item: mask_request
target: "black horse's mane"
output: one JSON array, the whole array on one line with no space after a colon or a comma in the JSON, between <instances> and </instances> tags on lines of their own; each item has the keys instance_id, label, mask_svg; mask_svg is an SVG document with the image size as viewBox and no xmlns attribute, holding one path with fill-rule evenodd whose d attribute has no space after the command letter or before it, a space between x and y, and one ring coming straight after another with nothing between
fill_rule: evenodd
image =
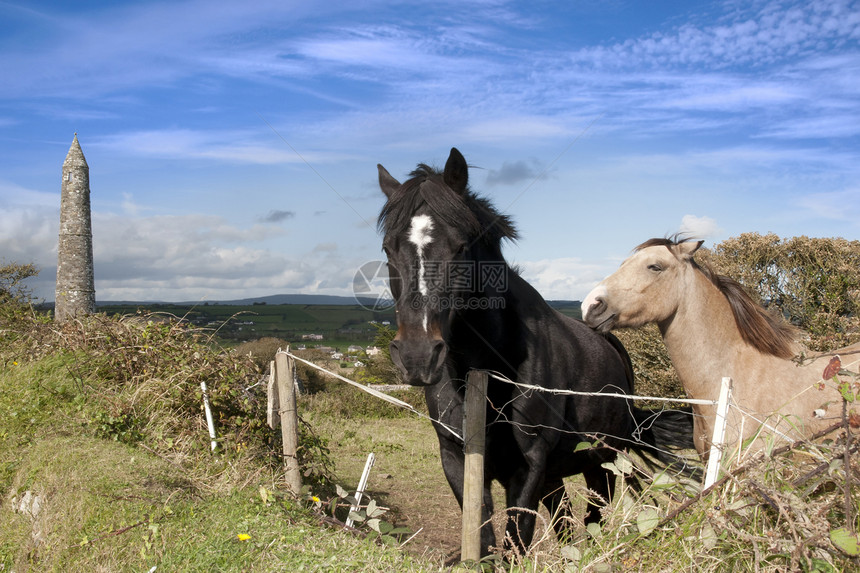
<instances>
[{"instance_id":1,"label":"black horse's mane","mask_svg":"<svg viewBox=\"0 0 860 573\"><path fill-rule=\"evenodd\" d=\"M422 205L426 204L439 219L447 224L460 230L468 237L498 247L502 239L517 240L518 234L509 216L499 213L487 199L478 196L468 189L462 194L455 192L443 181L443 175L439 170L424 164L420 164L411 174L409 179L390 195L379 216L377 224L379 230L387 235L404 233L409 229L413 216Z\"/></svg>"}]
</instances>

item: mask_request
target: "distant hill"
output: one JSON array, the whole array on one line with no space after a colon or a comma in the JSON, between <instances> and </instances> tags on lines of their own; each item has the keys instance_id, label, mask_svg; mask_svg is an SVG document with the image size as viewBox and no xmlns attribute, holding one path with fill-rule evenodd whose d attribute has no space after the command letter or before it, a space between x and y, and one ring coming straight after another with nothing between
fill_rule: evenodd
<instances>
[{"instance_id":1,"label":"distant hill","mask_svg":"<svg viewBox=\"0 0 860 573\"><path fill-rule=\"evenodd\" d=\"M162 304L173 304L181 306L192 306L205 304L214 305L212 304L243 306L265 303L274 305L285 304L312 305L351 305L362 304L372 306L376 299L342 296L309 294L281 294L230 300L205 300L170 302L149 300L145 301L120 301L96 300L96 306L103 306ZM52 307L54 303L47 303Z\"/></svg>"},{"instance_id":2,"label":"distant hill","mask_svg":"<svg viewBox=\"0 0 860 573\"><path fill-rule=\"evenodd\" d=\"M96 300L96 306L103 306L161 304L174 304L180 306L190 306L201 305L205 303L211 305L215 304L226 305L244 306L264 303L268 305L293 304L304 305L340 305L349 306L360 304L372 307L376 300L371 298L359 298L344 296L309 294L279 294L266 296L241 299L225 300L188 301L167 303L163 301L112 301ZM579 309L580 301L551 300L547 301L550 306L559 310L570 309ZM46 307L53 307L53 303L46 303Z\"/></svg>"},{"instance_id":3,"label":"distant hill","mask_svg":"<svg viewBox=\"0 0 860 573\"><path fill-rule=\"evenodd\" d=\"M324 295L310 294L281 294L233 300L215 301L209 301L209 304L240 305L239 306L265 303L274 305L285 304L324 305L355 305L357 304L374 305L375 299L368 298L358 298L347 296ZM200 304L200 301L193 302L177 303L182 305L193 304Z\"/></svg>"},{"instance_id":4,"label":"distant hill","mask_svg":"<svg viewBox=\"0 0 860 573\"><path fill-rule=\"evenodd\" d=\"M552 308L559 309L572 308L579 309L581 306L581 301L577 300L572 301L562 300L548 300L547 302Z\"/></svg>"}]
</instances>

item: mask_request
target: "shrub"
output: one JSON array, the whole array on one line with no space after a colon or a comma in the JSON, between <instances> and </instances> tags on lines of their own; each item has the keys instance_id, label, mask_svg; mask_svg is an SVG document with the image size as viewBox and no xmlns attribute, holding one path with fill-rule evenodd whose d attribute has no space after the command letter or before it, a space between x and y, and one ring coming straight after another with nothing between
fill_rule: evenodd
<instances>
[{"instance_id":1,"label":"shrub","mask_svg":"<svg viewBox=\"0 0 860 573\"><path fill-rule=\"evenodd\" d=\"M15 357L34 357L45 356L51 352L52 347L48 340L51 335L49 314L33 310L31 290L22 283L27 279L38 275L38 270L33 264L3 263L0 267L0 346L13 352L0 354L0 359L5 364Z\"/></svg>"},{"instance_id":2,"label":"shrub","mask_svg":"<svg viewBox=\"0 0 860 573\"><path fill-rule=\"evenodd\" d=\"M810 238L805 236L782 239L775 234L761 235L754 233L746 233L718 244L709 252L703 252L701 256L721 273L738 280L756 298L766 306L780 313L809 335L808 346L814 350L829 350L841 347L860 339L860 241L849 241L839 238Z\"/></svg>"}]
</instances>

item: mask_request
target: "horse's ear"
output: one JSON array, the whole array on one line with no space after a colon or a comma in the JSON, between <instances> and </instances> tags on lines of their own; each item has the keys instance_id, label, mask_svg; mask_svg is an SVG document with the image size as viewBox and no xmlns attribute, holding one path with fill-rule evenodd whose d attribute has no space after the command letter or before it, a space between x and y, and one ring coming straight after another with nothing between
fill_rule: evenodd
<instances>
[{"instance_id":1,"label":"horse's ear","mask_svg":"<svg viewBox=\"0 0 860 573\"><path fill-rule=\"evenodd\" d=\"M684 257L690 257L703 245L704 241L703 239L698 241L684 241L677 244L677 248L680 255Z\"/></svg>"},{"instance_id":2,"label":"horse's ear","mask_svg":"<svg viewBox=\"0 0 860 573\"><path fill-rule=\"evenodd\" d=\"M465 192L468 184L468 166L464 157L456 148L452 148L444 169L443 178L444 182L454 191L461 194Z\"/></svg>"},{"instance_id":3,"label":"horse's ear","mask_svg":"<svg viewBox=\"0 0 860 573\"><path fill-rule=\"evenodd\" d=\"M391 197L392 193L398 189L401 185L381 164L378 164L379 184L381 189L387 197Z\"/></svg>"}]
</instances>

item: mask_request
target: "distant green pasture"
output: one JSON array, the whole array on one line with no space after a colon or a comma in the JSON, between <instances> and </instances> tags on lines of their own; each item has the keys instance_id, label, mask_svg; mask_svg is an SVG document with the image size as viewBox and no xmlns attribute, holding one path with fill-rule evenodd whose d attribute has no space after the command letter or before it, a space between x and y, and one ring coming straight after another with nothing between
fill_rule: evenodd
<instances>
[{"instance_id":1,"label":"distant green pasture","mask_svg":"<svg viewBox=\"0 0 860 573\"><path fill-rule=\"evenodd\" d=\"M375 312L356 305L342 305L264 304L242 305L205 304L189 305L158 303L147 304L99 306L99 311L109 314L162 313L189 320L198 327L217 331L218 337L227 341L240 341L268 337L280 338L291 342L339 347L355 343L366 345L375 339L376 331L371 321L394 323L394 312ZM301 339L304 334L323 334L323 341Z\"/></svg>"}]
</instances>

